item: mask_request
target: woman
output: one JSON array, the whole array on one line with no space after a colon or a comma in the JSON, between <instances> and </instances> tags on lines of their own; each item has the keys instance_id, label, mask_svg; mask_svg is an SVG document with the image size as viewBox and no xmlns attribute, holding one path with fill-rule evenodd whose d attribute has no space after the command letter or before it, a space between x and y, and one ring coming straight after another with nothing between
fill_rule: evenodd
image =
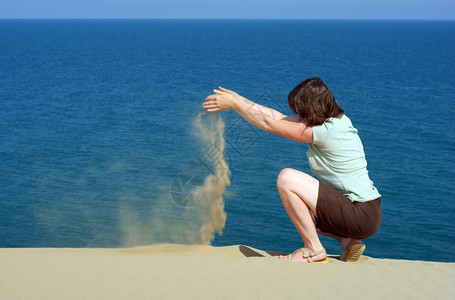
<instances>
[{"instance_id":1,"label":"woman","mask_svg":"<svg viewBox=\"0 0 455 300\"><path fill-rule=\"evenodd\" d=\"M350 120L340 107L329 89L320 78L314 77L300 83L288 94L288 105L298 116L287 116L273 109L252 102L232 91L220 87L213 95L208 96L202 106L209 112L214 112L233 109L246 120L261 129L298 142L308 143L309 147L307 155L310 168L320 181L305 173L290 168L282 169L277 180L277 186L284 208L300 234L304 243L304 247L287 256L279 258L297 262L326 262L326 252L319 239L318 233L337 239L342 247L340 261L355 261L360 257L366 247L360 240L372 235L378 230L381 223L380 195L369 177L362 143Z\"/></svg>"}]
</instances>

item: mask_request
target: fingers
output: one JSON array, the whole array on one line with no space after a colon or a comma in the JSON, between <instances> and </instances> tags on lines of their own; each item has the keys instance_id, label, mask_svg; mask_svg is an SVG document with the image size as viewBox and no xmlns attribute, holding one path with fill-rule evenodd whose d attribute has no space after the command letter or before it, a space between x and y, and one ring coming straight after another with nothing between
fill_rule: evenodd
<instances>
[{"instance_id":1,"label":"fingers","mask_svg":"<svg viewBox=\"0 0 455 300\"><path fill-rule=\"evenodd\" d=\"M218 95L229 94L229 92L224 91L216 89L212 90Z\"/></svg>"},{"instance_id":2,"label":"fingers","mask_svg":"<svg viewBox=\"0 0 455 300\"><path fill-rule=\"evenodd\" d=\"M233 92L229 90L220 86L219 87L218 86L219 90L226 92Z\"/></svg>"},{"instance_id":3,"label":"fingers","mask_svg":"<svg viewBox=\"0 0 455 300\"><path fill-rule=\"evenodd\" d=\"M217 105L213 105L209 104L205 105L203 103L203 109L206 109L208 113L209 112L213 112L220 111L220 109Z\"/></svg>"},{"instance_id":4,"label":"fingers","mask_svg":"<svg viewBox=\"0 0 455 300\"><path fill-rule=\"evenodd\" d=\"M217 95L216 94L212 94L212 95L207 96L205 100L205 101L216 100L217 99Z\"/></svg>"},{"instance_id":5,"label":"fingers","mask_svg":"<svg viewBox=\"0 0 455 300\"><path fill-rule=\"evenodd\" d=\"M237 93L233 91L222 87L221 86L217 87L222 91L233 95L234 94L235 94Z\"/></svg>"},{"instance_id":6,"label":"fingers","mask_svg":"<svg viewBox=\"0 0 455 300\"><path fill-rule=\"evenodd\" d=\"M203 109L207 109L207 112L215 112L223 110L227 110L230 109L229 104L231 100L230 97L232 96L232 92L228 90L221 87L218 88L220 89L215 89L213 90L214 94L207 96L205 100L202 104Z\"/></svg>"},{"instance_id":7,"label":"fingers","mask_svg":"<svg viewBox=\"0 0 455 300\"><path fill-rule=\"evenodd\" d=\"M211 95L206 98L204 104L203 102L202 106L205 110L206 108L208 112L214 111L219 108L218 106L217 99L217 95Z\"/></svg>"}]
</instances>

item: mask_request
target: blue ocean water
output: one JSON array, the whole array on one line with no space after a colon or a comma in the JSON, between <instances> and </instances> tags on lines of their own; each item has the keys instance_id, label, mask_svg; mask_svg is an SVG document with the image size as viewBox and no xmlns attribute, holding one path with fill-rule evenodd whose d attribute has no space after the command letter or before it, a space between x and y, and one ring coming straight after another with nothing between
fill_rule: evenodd
<instances>
[{"instance_id":1,"label":"blue ocean water","mask_svg":"<svg viewBox=\"0 0 455 300\"><path fill-rule=\"evenodd\" d=\"M163 227L178 231L186 230L181 210L188 209L175 204L170 194L175 178L201 167L202 152L195 140L191 123L200 112L203 99L219 85L232 89L250 99L288 113L287 94L298 83L309 76L319 76L326 82L358 130L364 144L371 178L382 195L383 223L378 233L366 240L366 254L372 257L453 262L455 258L455 194L453 190L455 139L453 121L455 114L455 21L346 21L248 20L0 20L0 247L120 247L126 245L125 213L134 215L136 234L134 244L141 245L159 242L176 242ZM275 185L277 175L282 168L291 167L310 173L305 153L308 146L263 133L246 123L232 112L218 114L225 119L226 157L231 169L231 184L225 194L226 228L212 243L217 246L243 244L267 250L291 251L301 246L301 241L282 207ZM322 238L329 253L338 254L339 246L332 239Z\"/></svg>"}]
</instances>

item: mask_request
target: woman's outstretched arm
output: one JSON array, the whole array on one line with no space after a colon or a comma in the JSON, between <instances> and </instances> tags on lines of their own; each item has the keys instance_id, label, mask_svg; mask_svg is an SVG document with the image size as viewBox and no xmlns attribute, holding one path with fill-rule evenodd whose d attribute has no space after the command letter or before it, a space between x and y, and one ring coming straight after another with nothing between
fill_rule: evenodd
<instances>
[{"instance_id":1,"label":"woman's outstretched arm","mask_svg":"<svg viewBox=\"0 0 455 300\"><path fill-rule=\"evenodd\" d=\"M272 108L264 106L249 100L233 91L226 89L222 87L218 87L220 91L225 92L232 95L232 96L238 100L242 101L244 103L249 107L253 109L261 112L265 114L274 119L282 119L286 117L287 116L278 111Z\"/></svg>"},{"instance_id":2,"label":"woman's outstretched arm","mask_svg":"<svg viewBox=\"0 0 455 300\"><path fill-rule=\"evenodd\" d=\"M209 95L205 100L202 106L209 112L215 112L233 109L247 121L257 127L267 132L270 132L289 139L300 142L311 143L313 140L313 132L311 127L306 126L305 122L299 120L297 116L286 116L273 109L260 105L248 100L247 101L243 100L244 98L233 92L225 89L223 90L214 90L215 94Z\"/></svg>"}]
</instances>

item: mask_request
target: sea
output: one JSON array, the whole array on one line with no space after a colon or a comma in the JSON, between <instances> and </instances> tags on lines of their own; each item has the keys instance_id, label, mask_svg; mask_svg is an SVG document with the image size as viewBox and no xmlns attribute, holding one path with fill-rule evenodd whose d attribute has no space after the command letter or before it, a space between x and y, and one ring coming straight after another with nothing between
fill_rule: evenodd
<instances>
[{"instance_id":1,"label":"sea","mask_svg":"<svg viewBox=\"0 0 455 300\"><path fill-rule=\"evenodd\" d=\"M206 154L219 150L230 170L224 170L229 179L222 191L222 208L225 219L216 220L221 227L205 242L214 246L245 245L265 250L292 251L302 246L302 241L283 208L276 187L276 178L282 168L293 168L311 174L306 157L308 145L287 140L259 130L231 111L202 116L220 122L224 146L201 144L195 121L203 111L201 104L219 85L230 89L251 100L291 115L286 96L296 84L309 77L318 76L330 87L337 100L357 129L364 145L370 178L382 196L383 221L378 233L363 241L367 246L365 255L378 258L455 262L455 126L455 21L367 20L210 20L48 19L4 20L0 22L0 247L88 247L110 248L140 246L161 243L193 243L210 216L200 216L205 202L203 182L215 169ZM339 255L340 245L332 238L320 237L329 254Z\"/></svg>"}]
</instances>

